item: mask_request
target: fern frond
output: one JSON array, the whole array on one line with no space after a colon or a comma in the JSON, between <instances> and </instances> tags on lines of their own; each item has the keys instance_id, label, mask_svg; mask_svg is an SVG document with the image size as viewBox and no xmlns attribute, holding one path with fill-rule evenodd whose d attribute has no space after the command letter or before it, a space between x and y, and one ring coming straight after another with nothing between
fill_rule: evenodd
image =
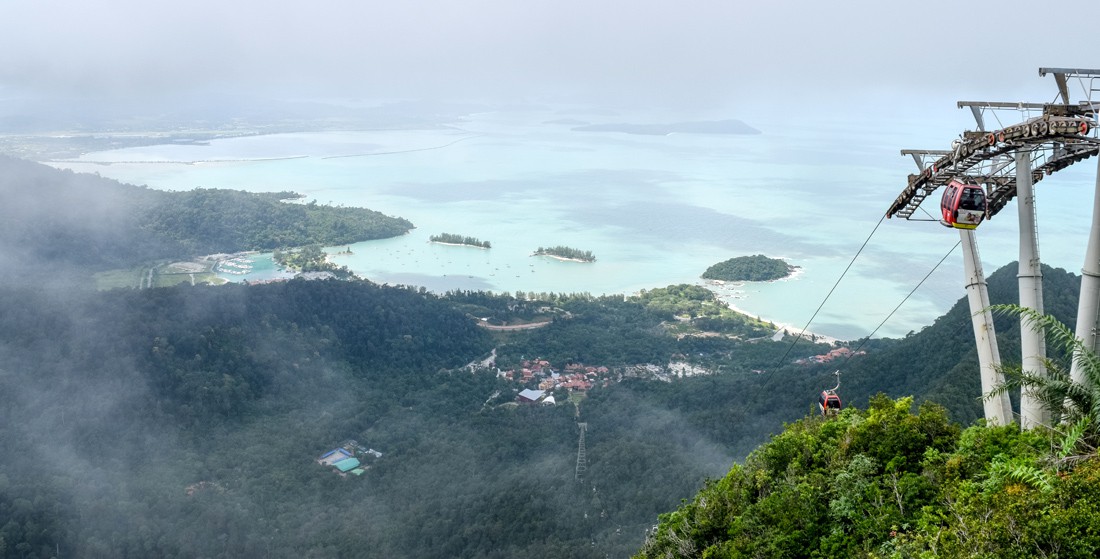
<instances>
[{"instance_id":1,"label":"fern frond","mask_svg":"<svg viewBox=\"0 0 1100 559\"><path fill-rule=\"evenodd\" d=\"M1002 486L1006 481L1022 484L1041 491L1050 491L1053 487L1054 475L1048 471L1028 463L1024 463L1019 460L1008 460L1002 455L995 458L990 472L991 476L986 483L987 489Z\"/></svg>"},{"instance_id":2,"label":"fern frond","mask_svg":"<svg viewBox=\"0 0 1100 559\"><path fill-rule=\"evenodd\" d=\"M1075 452L1091 422L1089 416L1081 417L1077 422L1069 426L1061 441L1058 453L1058 459L1063 460Z\"/></svg>"},{"instance_id":3,"label":"fern frond","mask_svg":"<svg viewBox=\"0 0 1100 559\"><path fill-rule=\"evenodd\" d=\"M1014 465L1007 473L1007 477L1014 481L1045 492L1053 489L1053 476L1048 472L1034 466L1028 465Z\"/></svg>"}]
</instances>

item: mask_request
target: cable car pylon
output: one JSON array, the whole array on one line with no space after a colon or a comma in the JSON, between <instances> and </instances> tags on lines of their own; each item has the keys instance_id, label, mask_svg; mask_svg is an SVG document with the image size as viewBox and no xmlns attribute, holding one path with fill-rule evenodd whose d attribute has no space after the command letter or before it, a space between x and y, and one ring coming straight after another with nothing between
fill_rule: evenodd
<instances>
[{"instance_id":1,"label":"cable car pylon","mask_svg":"<svg viewBox=\"0 0 1100 559\"><path fill-rule=\"evenodd\" d=\"M902 150L902 155L912 155L921 173L908 177L908 184L885 214L910 219L926 197L942 186L948 187L941 206L945 225L958 228L963 248L965 282L975 335L983 396L1004 382L984 275L977 249L975 230L983 220L993 217L1013 198L1018 198L1020 254L1018 280L1021 306L1043 314L1042 279L1034 205L1034 182L1100 152L1096 118L1100 105L1091 100L1100 90L1093 85L1100 79L1100 70L1039 68L1040 77L1053 73L1062 103L958 102L958 108L970 108L977 122L977 131L964 131L949 151ZM1081 286L1076 333L1086 347L1096 350L1100 344L1100 175L1099 165L1093 215ZM1045 375L1045 333L1021 323L1021 363L1024 371L1033 375ZM1042 115L993 131L987 131L981 114L986 110L1040 111ZM1027 428L1049 424L1049 418L1035 395L1025 390L1021 395L1021 426ZM986 422L1003 426L1013 421L1007 394L983 398ZM962 189L980 185L985 185L985 214L982 220L963 214ZM1071 104L1067 78L1073 77L1083 86L1085 101ZM1075 359L1070 373L1074 381L1084 380ZM925 157L936 156L936 160L926 166Z\"/></svg>"},{"instance_id":2,"label":"cable car pylon","mask_svg":"<svg viewBox=\"0 0 1100 559\"><path fill-rule=\"evenodd\" d=\"M1031 169L1031 150L1022 148L1015 152L1019 227L1019 249L1018 272L1019 303L1021 307L1033 310L1040 315L1044 314L1041 265L1039 256L1037 224L1035 213L1035 200ZM1024 373L1045 377L1047 373L1045 365L1046 356L1045 333L1042 329L1021 323L1021 368ZM1020 395L1020 424L1023 429L1028 429L1050 424L1050 414L1033 388L1025 388Z\"/></svg>"},{"instance_id":3,"label":"cable car pylon","mask_svg":"<svg viewBox=\"0 0 1100 559\"><path fill-rule=\"evenodd\" d=\"M1004 383L999 352L986 281L977 247L975 230L959 229L964 265L965 284L978 356L982 395L989 394L998 386ZM984 415L987 422L994 425L1006 425L1012 423L1012 411L1007 393L1002 393L998 396L983 398Z\"/></svg>"},{"instance_id":4,"label":"cable car pylon","mask_svg":"<svg viewBox=\"0 0 1100 559\"><path fill-rule=\"evenodd\" d=\"M1091 226L1082 273L1075 334L1087 349L1096 352L1098 348L1098 337L1097 333L1100 328L1100 160L1098 160L1097 173ZM1070 378L1077 383L1084 383L1086 379L1076 354L1071 365Z\"/></svg>"}]
</instances>

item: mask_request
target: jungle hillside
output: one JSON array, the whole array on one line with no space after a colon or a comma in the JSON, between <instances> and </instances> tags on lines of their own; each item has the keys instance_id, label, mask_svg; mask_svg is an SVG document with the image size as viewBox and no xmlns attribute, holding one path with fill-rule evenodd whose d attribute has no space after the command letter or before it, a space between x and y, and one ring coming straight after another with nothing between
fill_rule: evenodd
<instances>
[{"instance_id":1,"label":"jungle hillside","mask_svg":"<svg viewBox=\"0 0 1100 559\"><path fill-rule=\"evenodd\" d=\"M129 236L108 224L120 211L91 192L71 196L64 218L36 224L9 209L0 253L12 266L0 288L0 506L0 557L288 557L350 555L364 557L624 557L663 540L649 531L659 518L731 471L750 468L761 444L814 411L816 393L833 385L835 368L845 368L841 393L852 412L820 427L840 447L854 443L828 429L869 429L873 418L913 435L902 449L891 446L897 437L851 432L863 445L849 455L818 453L828 469L813 473L797 495L815 496L823 477L852 469L852 484L897 481L901 507L893 513L894 485L880 485L850 511L871 503L870 518L900 521L898 532L915 539L924 505L937 495L925 448L947 455L982 410L965 300L928 327L900 339L855 340L833 344L773 339L775 326L734 312L702 286L673 285L626 297L563 293L430 292L357 280L294 280L264 285L191 286L96 291L83 280L99 267L149 254L183 255L182 246L224 243L219 228L195 228L190 243L158 244L163 235ZM47 202L18 187L29 177L44 181L43 191L67 194L73 184L143 197L149 190L32 164L27 175L4 183L32 217L49 218ZM1044 268L1048 311L1072 324L1078 278L1062 270ZM987 278L993 303L1016 301L1015 266L1008 265ZM828 549L877 552L886 542L878 532L865 538L832 538ZM1005 356L1018 351L1018 320L998 315L999 342ZM359 475L317 462L338 447L357 456ZM145 222L158 206L122 205L138 214L118 218L128 227ZM911 421L897 403L910 394L921 412ZM785 534L811 550L820 541L815 534ZM1088 469L1038 474L1058 492L1059 477ZM482 324L532 324L539 328L493 331ZM713 530L694 544L697 550L719 545ZM786 492L772 473L765 491ZM817 453L811 441L787 454ZM45 251L36 261L17 258L32 249ZM24 274L30 261L50 274ZM291 205L269 196L270 210ZM878 392L897 399L882 405Z\"/></svg>"}]
</instances>

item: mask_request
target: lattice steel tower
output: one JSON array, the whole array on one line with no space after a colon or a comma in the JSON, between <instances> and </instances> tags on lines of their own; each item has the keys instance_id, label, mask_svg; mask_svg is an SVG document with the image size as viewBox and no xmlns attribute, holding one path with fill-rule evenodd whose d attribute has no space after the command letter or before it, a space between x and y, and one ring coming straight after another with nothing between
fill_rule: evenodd
<instances>
[{"instance_id":1,"label":"lattice steel tower","mask_svg":"<svg viewBox=\"0 0 1100 559\"><path fill-rule=\"evenodd\" d=\"M585 423L578 423L580 430L578 444L578 448L575 475L575 480L579 482L583 482L585 473L587 468L587 463L585 451L585 436L587 424Z\"/></svg>"}]
</instances>

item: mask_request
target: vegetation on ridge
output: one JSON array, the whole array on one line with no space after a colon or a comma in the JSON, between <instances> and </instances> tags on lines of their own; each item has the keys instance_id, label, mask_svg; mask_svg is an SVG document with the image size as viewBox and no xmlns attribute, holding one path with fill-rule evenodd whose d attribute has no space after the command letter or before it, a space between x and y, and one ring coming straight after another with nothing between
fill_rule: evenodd
<instances>
[{"instance_id":1,"label":"vegetation on ridge","mask_svg":"<svg viewBox=\"0 0 1100 559\"><path fill-rule=\"evenodd\" d=\"M681 509L664 515L636 558L755 557L973 558L1094 557L1100 552L1100 513L1093 504L1100 500L1100 461L1091 458L1071 470L1053 468L1046 462L1049 438L1040 432L1021 432L1016 426L990 427L978 425L962 430L948 421L942 407L924 403L914 415L909 397L894 401L882 395L873 399L867 412L850 408L831 421L812 416L797 422L752 453L743 465L736 465L724 478L711 482Z\"/></svg>"},{"instance_id":2,"label":"vegetation on ridge","mask_svg":"<svg viewBox=\"0 0 1100 559\"><path fill-rule=\"evenodd\" d=\"M719 482L709 483L691 502L664 516L637 557L768 557L965 558L1095 557L1100 551L1100 511L1094 505L1100 498L1100 359L1057 319L1009 304L997 310L1023 317L1028 326L1044 330L1056 348L1082 366L1082 381L1074 381L1059 360L1047 359L1047 375L1040 376L1012 369L996 393L1022 388L1031 390L1053 416L1052 424L1022 432L1016 425L1001 427L973 426L963 431L948 423L943 408L927 403L912 415L910 398L893 401L883 395L873 398L867 413L848 407L836 419L808 418L794 424L754 452Z\"/></svg>"}]
</instances>

